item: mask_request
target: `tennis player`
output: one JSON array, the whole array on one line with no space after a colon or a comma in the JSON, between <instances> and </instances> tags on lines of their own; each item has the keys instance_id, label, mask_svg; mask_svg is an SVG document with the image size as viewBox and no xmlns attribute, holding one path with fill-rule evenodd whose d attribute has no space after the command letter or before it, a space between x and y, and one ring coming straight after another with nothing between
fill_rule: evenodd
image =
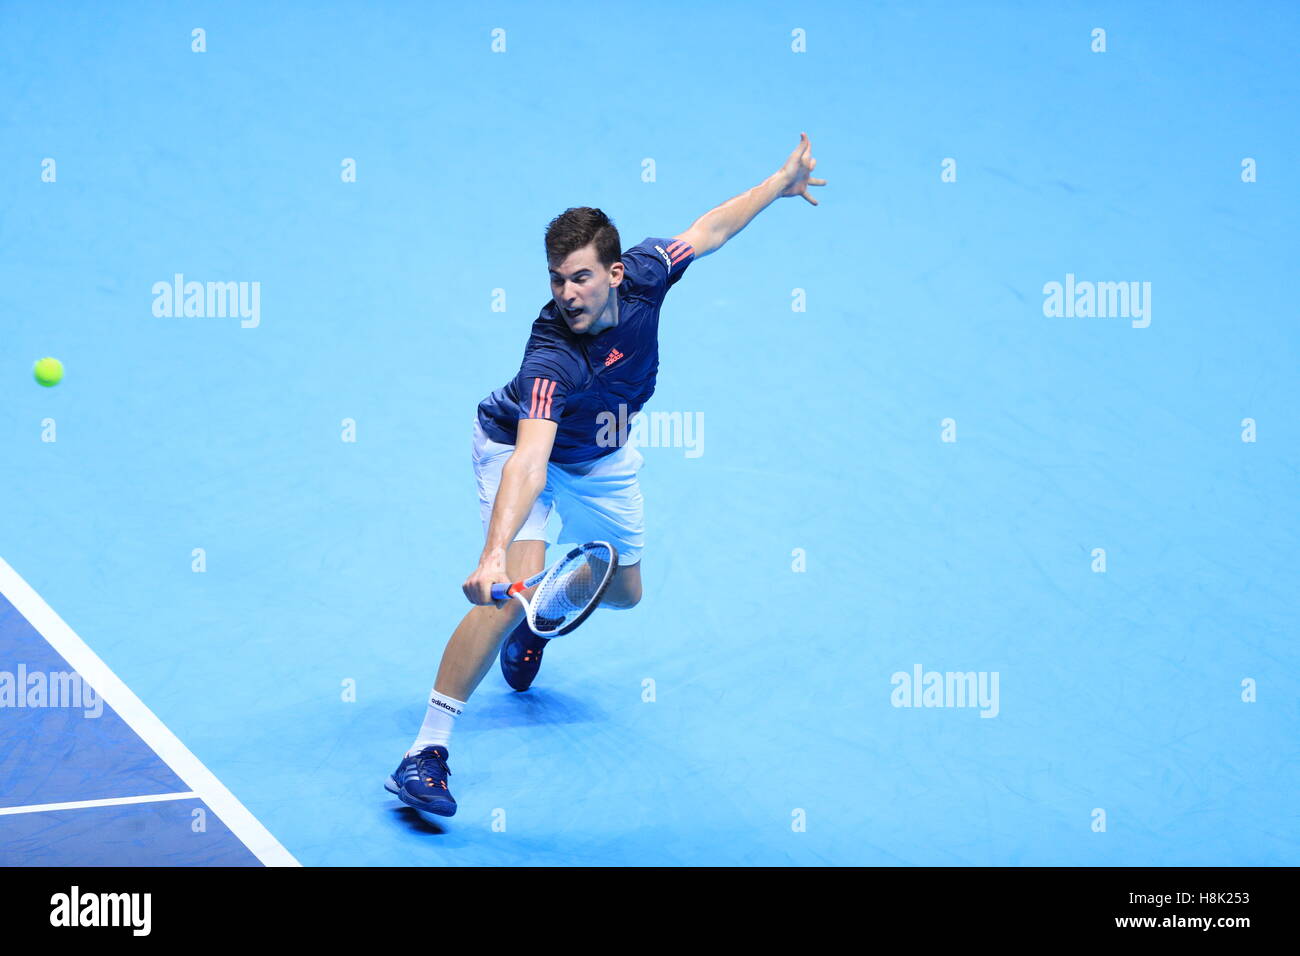
<instances>
[{"instance_id":1,"label":"tennis player","mask_svg":"<svg viewBox=\"0 0 1300 956\"><path fill-rule=\"evenodd\" d=\"M537 674L547 640L531 633L518 600L492 601L491 585L530 577L544 568L545 530L552 508L559 512L562 542L608 541L617 548L620 562L600 606L632 609L642 598L643 501L637 477L643 456L607 423L630 420L654 394L658 364L657 327L664 297L693 261L717 250L777 198L799 196L816 205L807 188L826 184L810 176L816 164L806 133L780 169L757 186L711 210L674 238L648 238L621 254L619 231L601 210L587 207L570 208L550 222L544 236L552 297L533 324L518 375L479 404L473 428L473 460L486 543L462 590L474 607L459 624L445 648L422 727L385 788L409 806L438 815L453 816L457 806L448 789L448 746L454 724L498 653L506 681L517 691L526 691Z\"/></svg>"}]
</instances>

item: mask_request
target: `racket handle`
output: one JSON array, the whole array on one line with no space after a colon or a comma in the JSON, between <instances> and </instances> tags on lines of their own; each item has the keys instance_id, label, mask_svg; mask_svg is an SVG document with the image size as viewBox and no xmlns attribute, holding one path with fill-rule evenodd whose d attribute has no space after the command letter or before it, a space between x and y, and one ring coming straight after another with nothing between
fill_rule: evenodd
<instances>
[{"instance_id":1,"label":"racket handle","mask_svg":"<svg viewBox=\"0 0 1300 956\"><path fill-rule=\"evenodd\" d=\"M546 576L546 569L528 578L511 584L507 583L494 583L491 588L491 596L493 600L503 600L515 596L525 590L538 584Z\"/></svg>"}]
</instances>

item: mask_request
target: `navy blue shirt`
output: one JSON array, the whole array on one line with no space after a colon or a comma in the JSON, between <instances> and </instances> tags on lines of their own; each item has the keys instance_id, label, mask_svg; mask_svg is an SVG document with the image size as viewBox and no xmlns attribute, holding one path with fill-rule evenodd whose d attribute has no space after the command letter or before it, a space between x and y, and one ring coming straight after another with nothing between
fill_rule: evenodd
<instances>
[{"instance_id":1,"label":"navy blue shirt","mask_svg":"<svg viewBox=\"0 0 1300 956\"><path fill-rule=\"evenodd\" d=\"M520 369L514 379L485 398L478 406L478 421L489 439L506 444L515 444L519 419L544 418L557 422L557 432L550 460L565 464L587 461L612 453L627 437L618 430L653 396L658 366L658 319L664 297L694 259L694 249L681 239L647 238L621 255L625 275L618 287L618 324L595 335L572 333L551 298L533 324ZM620 420L620 405L625 406Z\"/></svg>"}]
</instances>

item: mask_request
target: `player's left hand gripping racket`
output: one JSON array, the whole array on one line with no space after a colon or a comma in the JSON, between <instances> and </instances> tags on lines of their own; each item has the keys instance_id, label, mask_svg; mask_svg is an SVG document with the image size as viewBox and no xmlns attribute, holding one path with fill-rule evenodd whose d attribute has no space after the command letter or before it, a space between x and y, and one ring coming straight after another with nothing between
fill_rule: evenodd
<instances>
[{"instance_id":1,"label":"player's left hand gripping racket","mask_svg":"<svg viewBox=\"0 0 1300 956\"><path fill-rule=\"evenodd\" d=\"M516 597L524 605L527 622L533 633L541 637L551 638L569 633L578 627L599 604L618 567L618 553L616 548L607 542L597 541L575 547L551 567L527 579L510 584L492 584L491 595L494 601ZM521 592L538 584L531 601Z\"/></svg>"}]
</instances>

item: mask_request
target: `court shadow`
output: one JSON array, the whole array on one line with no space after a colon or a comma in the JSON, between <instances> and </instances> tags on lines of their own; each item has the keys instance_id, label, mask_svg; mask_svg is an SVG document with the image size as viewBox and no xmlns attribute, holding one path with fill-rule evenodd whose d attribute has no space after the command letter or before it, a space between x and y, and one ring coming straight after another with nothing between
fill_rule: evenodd
<instances>
[{"instance_id":1,"label":"court shadow","mask_svg":"<svg viewBox=\"0 0 1300 956\"><path fill-rule=\"evenodd\" d=\"M448 832L446 827L434 821L438 819L433 815L424 813L404 804L392 809L393 816L411 832L439 835L443 835Z\"/></svg>"},{"instance_id":2,"label":"court shadow","mask_svg":"<svg viewBox=\"0 0 1300 956\"><path fill-rule=\"evenodd\" d=\"M544 688L532 688L523 692L508 691L500 694L485 695L482 706L474 711L474 729L495 729L528 726L584 723L607 719L607 713L587 699ZM479 702L479 695L475 695L475 703Z\"/></svg>"}]
</instances>

